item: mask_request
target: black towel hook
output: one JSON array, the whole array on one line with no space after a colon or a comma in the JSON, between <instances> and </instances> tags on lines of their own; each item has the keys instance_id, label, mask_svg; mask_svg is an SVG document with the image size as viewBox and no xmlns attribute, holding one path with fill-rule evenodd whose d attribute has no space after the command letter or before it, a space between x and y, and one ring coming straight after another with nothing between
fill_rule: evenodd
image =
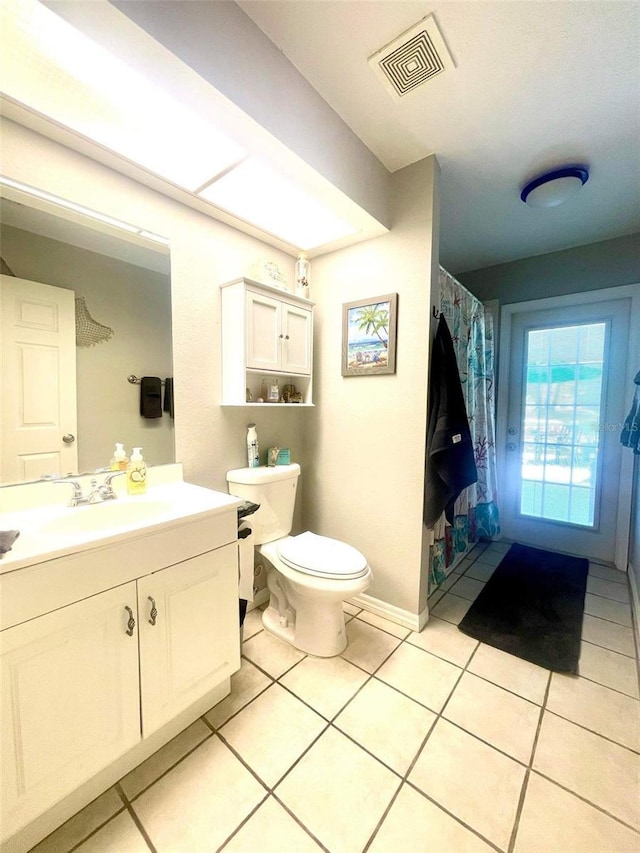
<instances>
[{"instance_id":1,"label":"black towel hook","mask_svg":"<svg viewBox=\"0 0 640 853\"><path fill-rule=\"evenodd\" d=\"M434 319L439 319L442 313L438 311L435 305L433 305L432 308L432 314Z\"/></svg>"}]
</instances>

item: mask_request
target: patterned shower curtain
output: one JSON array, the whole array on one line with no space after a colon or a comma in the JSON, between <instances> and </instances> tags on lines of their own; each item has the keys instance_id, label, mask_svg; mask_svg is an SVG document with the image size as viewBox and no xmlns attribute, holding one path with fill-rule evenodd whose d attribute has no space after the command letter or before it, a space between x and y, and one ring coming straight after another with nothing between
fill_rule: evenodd
<instances>
[{"instance_id":1,"label":"patterned shower curtain","mask_svg":"<svg viewBox=\"0 0 640 853\"><path fill-rule=\"evenodd\" d=\"M429 584L431 591L445 580L448 570L479 538L490 538L500 533L497 499L495 436L494 393L495 387L493 321L491 314L486 312L482 303L441 267L440 272L440 300L439 309L444 315L453 340L474 448L475 460L478 472L478 482L464 490L455 503L453 527L447 524L443 514L434 529L435 542L432 547Z\"/></svg>"}]
</instances>

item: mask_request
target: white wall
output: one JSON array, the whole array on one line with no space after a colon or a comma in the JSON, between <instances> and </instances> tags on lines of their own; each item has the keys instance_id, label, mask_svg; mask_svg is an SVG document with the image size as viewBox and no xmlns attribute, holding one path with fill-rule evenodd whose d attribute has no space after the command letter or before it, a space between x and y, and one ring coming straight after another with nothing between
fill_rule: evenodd
<instances>
[{"instance_id":1,"label":"white wall","mask_svg":"<svg viewBox=\"0 0 640 853\"><path fill-rule=\"evenodd\" d=\"M73 290L76 296L85 296L88 310L95 320L113 329L114 334L110 339L92 347L76 348L78 416L77 439L79 472L87 472L109 464L115 441L125 441L128 452L135 446L142 446L148 465L161 464L174 461L173 421L166 412L160 419L145 420L139 416L140 387L127 382L127 375L172 377L170 276L36 234L3 225L0 230L3 257L16 277Z\"/></svg>"},{"instance_id":2,"label":"white wall","mask_svg":"<svg viewBox=\"0 0 640 853\"><path fill-rule=\"evenodd\" d=\"M395 173L392 177L392 227L389 234L313 260L310 297L316 301L315 391L318 408L307 413L308 431L303 514L305 521L314 531L350 542L367 556L375 577L367 594L415 615L426 607L426 564L422 518L432 280L437 281L438 254L437 209L438 164L433 156ZM398 292L397 366L395 375L341 377L342 303Z\"/></svg>"},{"instance_id":3,"label":"white wall","mask_svg":"<svg viewBox=\"0 0 640 853\"><path fill-rule=\"evenodd\" d=\"M192 482L226 491L225 470L246 464L246 425L255 409L221 409L219 284L245 274L253 264L268 258L293 274L294 258L161 195L79 154L12 122L3 119L1 127L3 143L3 173L7 176L168 237L171 245L171 274L173 325L173 354L176 404L175 435L176 459L184 464L186 478ZM290 447L293 459L305 464L301 411L285 409L263 413L257 420L261 445L273 444ZM131 445L124 434L120 440Z\"/></svg>"}]
</instances>

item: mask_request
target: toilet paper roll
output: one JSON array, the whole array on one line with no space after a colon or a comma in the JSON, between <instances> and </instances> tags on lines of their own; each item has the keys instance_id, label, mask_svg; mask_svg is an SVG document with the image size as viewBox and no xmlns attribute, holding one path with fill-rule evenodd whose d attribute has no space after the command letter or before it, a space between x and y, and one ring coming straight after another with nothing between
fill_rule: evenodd
<instances>
[{"instance_id":1,"label":"toilet paper roll","mask_svg":"<svg viewBox=\"0 0 640 853\"><path fill-rule=\"evenodd\" d=\"M253 601L254 596L253 592L254 572L254 537L252 532L251 534L242 539L238 539L239 592L239 598L249 601ZM239 525L238 532L249 529L251 531L251 524L244 522Z\"/></svg>"}]
</instances>

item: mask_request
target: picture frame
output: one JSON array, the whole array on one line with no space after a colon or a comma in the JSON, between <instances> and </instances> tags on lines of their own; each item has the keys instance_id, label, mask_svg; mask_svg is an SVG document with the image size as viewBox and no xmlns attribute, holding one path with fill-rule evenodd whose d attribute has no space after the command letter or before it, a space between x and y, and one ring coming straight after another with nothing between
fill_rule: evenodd
<instances>
[{"instance_id":1,"label":"picture frame","mask_svg":"<svg viewBox=\"0 0 640 853\"><path fill-rule=\"evenodd\" d=\"M398 293L384 295L343 304L342 371L342 376L369 376L395 373L396 365L396 341Z\"/></svg>"}]
</instances>

